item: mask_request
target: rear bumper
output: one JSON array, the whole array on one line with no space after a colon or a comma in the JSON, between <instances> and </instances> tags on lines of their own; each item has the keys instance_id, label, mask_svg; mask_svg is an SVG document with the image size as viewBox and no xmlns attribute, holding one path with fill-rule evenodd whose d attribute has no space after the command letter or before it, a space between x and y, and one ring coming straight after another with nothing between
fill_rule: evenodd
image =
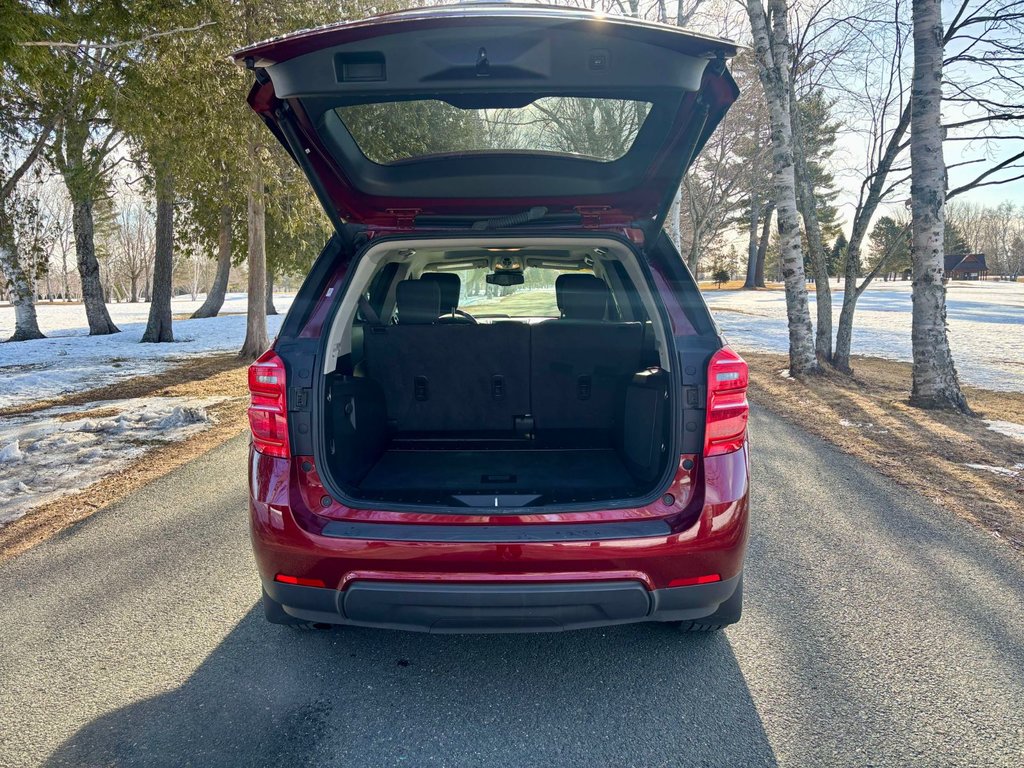
<instances>
[{"instance_id":1,"label":"rear bumper","mask_svg":"<svg viewBox=\"0 0 1024 768\"><path fill-rule=\"evenodd\" d=\"M307 486L297 482L295 463L253 453L250 504L251 537L257 566L267 594L295 618L307 621L435 631L540 631L646 621L694 620L709 616L733 593L742 568L748 533L749 492L746 450L705 460L702 507L684 523L668 516L661 501L646 508L561 514L399 514L381 510L347 509L344 519L314 513ZM324 587L306 587L275 581L278 575L323 583Z\"/></svg>"},{"instance_id":2,"label":"rear bumper","mask_svg":"<svg viewBox=\"0 0 1024 768\"><path fill-rule=\"evenodd\" d=\"M523 632L555 631L649 621L661 622L699 619L709 616L736 591L740 575L723 581L707 584L650 590L640 581L630 580L554 583L486 584L377 581L354 581L343 590L290 585L264 580L264 590L292 616L305 621L440 633Z\"/></svg>"}]
</instances>

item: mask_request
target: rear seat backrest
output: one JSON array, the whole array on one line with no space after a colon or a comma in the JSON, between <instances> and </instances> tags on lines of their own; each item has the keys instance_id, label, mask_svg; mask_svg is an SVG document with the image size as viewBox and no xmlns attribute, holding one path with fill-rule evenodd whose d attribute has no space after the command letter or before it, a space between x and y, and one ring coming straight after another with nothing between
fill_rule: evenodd
<instances>
[{"instance_id":1,"label":"rear seat backrest","mask_svg":"<svg viewBox=\"0 0 1024 768\"><path fill-rule=\"evenodd\" d=\"M420 280L434 283L439 286L441 304L438 322L443 323L471 324L475 322L470 318L456 313L458 306L461 290L461 279L458 274L451 272L428 272L421 275Z\"/></svg>"},{"instance_id":2,"label":"rear seat backrest","mask_svg":"<svg viewBox=\"0 0 1024 768\"><path fill-rule=\"evenodd\" d=\"M613 428L625 389L634 374L641 368L643 332L640 322L604 322L610 294L604 281L593 275L560 275L556 281L557 303L564 317L532 325L531 352L531 406L537 433L552 430L609 430Z\"/></svg>"},{"instance_id":3,"label":"rear seat backrest","mask_svg":"<svg viewBox=\"0 0 1024 768\"><path fill-rule=\"evenodd\" d=\"M598 321L605 319L610 296L607 284L601 279L593 275L585 274L563 274L556 277L555 288L557 305L564 320L589 320Z\"/></svg>"},{"instance_id":4,"label":"rear seat backrest","mask_svg":"<svg viewBox=\"0 0 1024 768\"><path fill-rule=\"evenodd\" d=\"M457 432L513 432L515 417L529 413L529 326L517 322L491 325L417 323L429 308L429 290L402 288L406 283L429 286L435 297L438 290L436 284L422 281L404 281L399 284L397 294L399 325L368 327L364 341L366 374L381 386L385 395L389 421L396 433L414 433L432 431ZM411 298L415 304L411 313L406 302Z\"/></svg>"},{"instance_id":5,"label":"rear seat backrest","mask_svg":"<svg viewBox=\"0 0 1024 768\"><path fill-rule=\"evenodd\" d=\"M642 324L573 317L603 318L609 295L603 281L588 275L568 275L589 280L558 281L559 304L567 318L546 321L532 326L518 322L482 324L432 324L428 319L437 292L402 287L411 280L399 284L397 293L399 325L366 327L364 345L366 374L384 390L390 426L399 434L430 432L491 433L514 434L516 417L532 413L537 432L560 430L611 430L621 409L624 390L635 373L642 368Z\"/></svg>"},{"instance_id":6,"label":"rear seat backrest","mask_svg":"<svg viewBox=\"0 0 1024 768\"><path fill-rule=\"evenodd\" d=\"M440 314L441 299L440 294L440 288L437 283L411 280L403 280L396 285L396 303L398 310L398 323L402 325L423 324L432 324L436 322Z\"/></svg>"}]
</instances>

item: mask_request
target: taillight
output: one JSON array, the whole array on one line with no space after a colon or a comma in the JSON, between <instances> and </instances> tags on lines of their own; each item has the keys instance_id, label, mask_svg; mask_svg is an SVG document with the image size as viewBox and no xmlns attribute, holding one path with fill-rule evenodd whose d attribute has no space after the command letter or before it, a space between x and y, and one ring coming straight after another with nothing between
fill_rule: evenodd
<instances>
[{"instance_id":1,"label":"taillight","mask_svg":"<svg viewBox=\"0 0 1024 768\"><path fill-rule=\"evenodd\" d=\"M749 380L748 367L745 361L729 347L723 347L713 355L708 367L708 394L704 457L729 453L740 449L744 443L749 413L749 407L746 394Z\"/></svg>"},{"instance_id":2,"label":"taillight","mask_svg":"<svg viewBox=\"0 0 1024 768\"><path fill-rule=\"evenodd\" d=\"M285 458L290 456L288 436L286 390L286 376L284 364L273 350L268 350L248 368L248 383L251 400L248 412L248 416L253 438L253 447L258 451L267 455Z\"/></svg>"},{"instance_id":3,"label":"taillight","mask_svg":"<svg viewBox=\"0 0 1024 768\"><path fill-rule=\"evenodd\" d=\"M275 574L275 581L286 584L302 586L318 587L323 588L327 585L323 580L303 577L298 577L281 573Z\"/></svg>"}]
</instances>

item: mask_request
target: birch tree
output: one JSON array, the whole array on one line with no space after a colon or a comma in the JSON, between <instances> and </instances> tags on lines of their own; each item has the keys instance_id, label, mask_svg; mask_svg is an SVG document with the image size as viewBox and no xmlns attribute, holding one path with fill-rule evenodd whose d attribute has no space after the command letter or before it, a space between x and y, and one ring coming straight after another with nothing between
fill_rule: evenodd
<instances>
[{"instance_id":1,"label":"birch tree","mask_svg":"<svg viewBox=\"0 0 1024 768\"><path fill-rule=\"evenodd\" d=\"M812 325L809 312L796 193L789 81L790 63L788 45L773 39L768 26L768 17L760 0L745 0L751 27L755 51L759 65L759 73L768 105L771 128L772 148L773 194L777 215L782 271L786 293L789 334L790 370L795 376L818 372ZM773 18L773 25L785 24L786 5L778 0L769 0L769 8Z\"/></svg>"},{"instance_id":2,"label":"birch tree","mask_svg":"<svg viewBox=\"0 0 1024 768\"><path fill-rule=\"evenodd\" d=\"M913 366L911 404L919 407L947 409L969 412L967 401L961 389L948 341L946 321L945 288L942 281L944 265L944 214L947 174L943 151L942 101L943 31L940 0L913 0L914 69L911 100L911 175L913 294L912 336Z\"/></svg>"},{"instance_id":3,"label":"birch tree","mask_svg":"<svg viewBox=\"0 0 1024 768\"><path fill-rule=\"evenodd\" d=\"M19 256L15 233L16 214L12 205L19 183L41 158L46 144L62 116L60 109L41 105L32 85L44 82L48 73L46 59L40 52L26 51L20 44L37 33L38 27L35 15L20 5L4 8L3 30L0 34L0 274L7 283L9 296L15 309L15 331L9 340L16 341L43 338L36 316L34 287L30 271Z\"/></svg>"}]
</instances>

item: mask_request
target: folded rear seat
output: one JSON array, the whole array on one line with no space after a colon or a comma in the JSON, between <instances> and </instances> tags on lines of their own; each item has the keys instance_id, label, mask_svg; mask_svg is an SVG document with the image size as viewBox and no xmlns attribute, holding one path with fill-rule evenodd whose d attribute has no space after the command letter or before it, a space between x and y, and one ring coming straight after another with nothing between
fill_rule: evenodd
<instances>
[{"instance_id":1,"label":"folded rear seat","mask_svg":"<svg viewBox=\"0 0 1024 768\"><path fill-rule=\"evenodd\" d=\"M538 436L553 430L607 431L613 429L626 387L642 365L643 330L641 323L608 321L610 292L603 280L587 274L567 274L557 277L555 289L562 318L544 321L532 326L531 351L531 410Z\"/></svg>"},{"instance_id":2,"label":"folded rear seat","mask_svg":"<svg viewBox=\"0 0 1024 768\"><path fill-rule=\"evenodd\" d=\"M435 282L406 280L397 285L398 325L368 327L364 342L366 372L384 391L390 425L395 433L409 435L426 432L497 433L514 434L516 417L526 416L530 408L530 329L526 324L512 323L488 324L437 324L440 308L440 290Z\"/></svg>"}]
</instances>

